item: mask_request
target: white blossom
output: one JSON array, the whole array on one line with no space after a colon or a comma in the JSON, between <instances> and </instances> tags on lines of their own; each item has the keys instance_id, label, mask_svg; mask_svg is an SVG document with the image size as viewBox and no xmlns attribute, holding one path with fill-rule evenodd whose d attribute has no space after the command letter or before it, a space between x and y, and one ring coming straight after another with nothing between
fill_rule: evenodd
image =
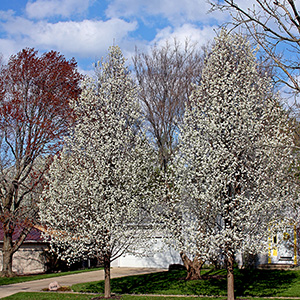
<instances>
[{"instance_id":1,"label":"white blossom","mask_svg":"<svg viewBox=\"0 0 300 300\"><path fill-rule=\"evenodd\" d=\"M179 197L174 194L172 207L179 218L177 247L198 255L203 259L212 259L221 254L232 266L234 253L241 252L255 253L262 249L267 240L268 225L275 221L279 221L288 203L294 202L290 169L293 164L293 139L287 114L280 105L278 97L273 94L269 78L259 75L254 53L249 44L240 35L230 35L224 29L218 37L203 70L201 85L193 93L190 99L190 106L187 107L181 132L181 138L174 180L179 191Z\"/></svg>"},{"instance_id":2,"label":"white blossom","mask_svg":"<svg viewBox=\"0 0 300 300\"><path fill-rule=\"evenodd\" d=\"M126 252L134 251L136 246L141 247L148 238L147 234L151 230L143 230L148 221L147 216L147 208L151 207L156 191L154 178L153 155L145 137L140 131L141 113L137 96L137 88L129 76L122 53L118 47L111 47L107 59L101 65L97 85L90 79L86 79L82 85L82 94L79 101L71 103L78 118L75 126L66 140L64 150L53 162L48 179L49 187L44 193L45 200L41 206L41 218L51 234L51 243L62 250L61 256L70 260L92 256L100 253L100 257L107 257L111 261Z\"/></svg>"}]
</instances>

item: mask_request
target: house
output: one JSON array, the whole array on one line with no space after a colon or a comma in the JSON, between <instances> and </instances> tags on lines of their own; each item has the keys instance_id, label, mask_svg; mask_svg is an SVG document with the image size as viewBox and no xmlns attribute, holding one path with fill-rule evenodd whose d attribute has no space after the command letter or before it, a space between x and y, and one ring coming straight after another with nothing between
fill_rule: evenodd
<instances>
[{"instance_id":1,"label":"house","mask_svg":"<svg viewBox=\"0 0 300 300\"><path fill-rule=\"evenodd\" d=\"M129 254L125 254L121 256L112 262L111 267L132 267L159 268L166 269L172 264L182 264L182 261L179 252L166 245L161 237L156 237L152 245L150 246L152 250L146 251L141 251L141 255Z\"/></svg>"},{"instance_id":2,"label":"house","mask_svg":"<svg viewBox=\"0 0 300 300\"><path fill-rule=\"evenodd\" d=\"M49 266L46 266L48 262L45 253L49 248L49 242L43 238L42 233L45 230L41 227L37 226L32 228L26 239L18 251L13 255L13 271L19 275L43 273L47 271ZM268 247L269 245L268 253L258 255L255 260L254 264L258 267L284 267L297 265L297 234L295 226L291 226L269 237ZM112 262L112 267L137 267L168 268L170 264L182 264L179 253L165 245L162 238L156 238L156 241L153 245L154 248L146 255L141 255L125 254ZM0 264L2 265L3 229L0 222ZM239 267L245 267L245 258L239 253L236 258ZM13 241L17 238L23 228L18 225L13 236ZM76 268L81 268L85 265L81 263Z\"/></svg>"},{"instance_id":3,"label":"house","mask_svg":"<svg viewBox=\"0 0 300 300\"><path fill-rule=\"evenodd\" d=\"M268 264L276 264L281 265L283 264L288 265L292 265L296 266L297 264L297 234L296 225L285 226L284 230L279 231L269 238L268 259Z\"/></svg>"},{"instance_id":4,"label":"house","mask_svg":"<svg viewBox=\"0 0 300 300\"><path fill-rule=\"evenodd\" d=\"M294 267L298 265L298 258L299 240L297 232L297 229L295 225L291 225L281 229L274 232L270 231L267 238L267 248L265 253L260 253L256 256L246 255L239 253L236 256L236 261L240 269L249 265L265 269L278 269Z\"/></svg>"},{"instance_id":5,"label":"house","mask_svg":"<svg viewBox=\"0 0 300 300\"><path fill-rule=\"evenodd\" d=\"M46 270L46 262L45 251L49 249L49 245L47 241L42 236L42 231L37 227L33 227L30 232L27 236L24 242L17 252L13 256L13 272L19 275L30 274L44 273ZM2 265L3 257L2 259L3 237L3 226L0 222L0 265ZM17 225L13 235L13 240L15 240L20 234L22 230L22 226Z\"/></svg>"}]
</instances>

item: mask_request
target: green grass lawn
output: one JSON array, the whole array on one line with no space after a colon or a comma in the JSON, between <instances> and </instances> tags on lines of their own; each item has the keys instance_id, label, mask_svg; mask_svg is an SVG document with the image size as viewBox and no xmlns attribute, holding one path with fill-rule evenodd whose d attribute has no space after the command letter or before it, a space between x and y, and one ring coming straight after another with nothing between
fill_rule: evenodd
<instances>
[{"instance_id":1,"label":"green grass lawn","mask_svg":"<svg viewBox=\"0 0 300 300\"><path fill-rule=\"evenodd\" d=\"M111 282L112 292L118 294L153 294L176 295L217 295L226 296L227 292L226 274L225 270L218 270L216 271L211 271L210 275L223 275L223 278L219 279L188 281L183 280L186 274L186 271L177 271L156 273L112 279ZM235 270L235 286L236 296L273 297L273 296L288 297L300 297L300 270ZM79 292L83 292L104 293L104 281L93 282L73 285L72 290Z\"/></svg>"},{"instance_id":2,"label":"green grass lawn","mask_svg":"<svg viewBox=\"0 0 300 300\"><path fill-rule=\"evenodd\" d=\"M72 299L79 300L85 300L94 298L97 295L82 295L70 294L48 293L43 293L31 292L29 293L23 292L1 299L6 300L74 300ZM192 300L197 299L194 297L179 297L157 296L151 296L129 295L122 295L121 299L124 300ZM226 297L201 297L201 300L226 300ZM256 298L247 297L242 300L266 300L266 298ZM279 298L281 299L272 298L272 300L291 300L289 299Z\"/></svg>"},{"instance_id":3,"label":"green grass lawn","mask_svg":"<svg viewBox=\"0 0 300 300\"><path fill-rule=\"evenodd\" d=\"M14 295L7 297L1 299L5 300L3 299L12 300L72 300L88 300L96 296L86 295L67 294L63 293L50 293L26 292L21 292Z\"/></svg>"},{"instance_id":4,"label":"green grass lawn","mask_svg":"<svg viewBox=\"0 0 300 300\"><path fill-rule=\"evenodd\" d=\"M215 296L219 295L224 297L218 298L205 297L200 299L205 300L226 299L226 274L225 270L212 271L206 270L203 273L207 272L218 277L213 279L205 280L185 281L186 271L180 271L162 272L111 279L112 292L117 294L122 295L122 300L157 300L159 299L172 300L194 299L191 297L173 297L170 295L198 295ZM282 297L281 300L288 299L284 297L300 297L300 270L235 270L235 285L236 295L238 299L253 299L250 297ZM62 294L54 293L20 293L3 299L29 300L58 299L56 300L75 299L92 299L95 295L88 295L84 294L80 295L66 293ZM104 281L93 282L73 285L72 289L78 292L95 293L100 294L104 292ZM144 296L138 294L157 294L159 296ZM138 295L127 295L125 294L136 294Z\"/></svg>"},{"instance_id":5,"label":"green grass lawn","mask_svg":"<svg viewBox=\"0 0 300 300\"><path fill-rule=\"evenodd\" d=\"M30 281L48 278L74 274L99 270L104 269L102 268L90 268L92 269L88 269L73 271L56 273L44 274L37 275L21 276L17 276L10 278L6 278L0 277L0 285L5 285L22 282Z\"/></svg>"}]
</instances>

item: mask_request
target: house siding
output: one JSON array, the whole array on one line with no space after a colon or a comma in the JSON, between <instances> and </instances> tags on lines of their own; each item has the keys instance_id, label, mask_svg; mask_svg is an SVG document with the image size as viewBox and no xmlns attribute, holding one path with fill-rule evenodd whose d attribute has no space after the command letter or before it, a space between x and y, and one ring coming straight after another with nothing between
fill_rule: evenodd
<instances>
[{"instance_id":1,"label":"house siding","mask_svg":"<svg viewBox=\"0 0 300 300\"><path fill-rule=\"evenodd\" d=\"M151 251L147 253L141 249L138 252L142 253L142 255L126 254L118 258L112 262L112 267L136 267L159 268L166 269L172 264L182 264L182 261L178 252L168 246L163 242L161 238L155 238L153 243Z\"/></svg>"},{"instance_id":2,"label":"house siding","mask_svg":"<svg viewBox=\"0 0 300 300\"><path fill-rule=\"evenodd\" d=\"M47 244L30 243L26 244L23 244L19 250L13 255L13 264L12 268L15 273L19 275L32 274L44 273L46 270L44 252L48 247ZM1 266L3 261L2 252L2 244L0 244L0 264Z\"/></svg>"}]
</instances>

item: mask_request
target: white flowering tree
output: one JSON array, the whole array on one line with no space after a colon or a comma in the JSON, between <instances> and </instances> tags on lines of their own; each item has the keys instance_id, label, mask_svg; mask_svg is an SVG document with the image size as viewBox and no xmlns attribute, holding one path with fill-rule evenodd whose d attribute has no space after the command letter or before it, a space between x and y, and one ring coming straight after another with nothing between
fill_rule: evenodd
<instances>
[{"instance_id":1,"label":"white flowering tree","mask_svg":"<svg viewBox=\"0 0 300 300\"><path fill-rule=\"evenodd\" d=\"M51 243L60 249L64 249L60 255L70 260L99 254L103 258L105 273L105 297L110 297L110 262L128 251L134 251L135 246L141 246L150 230L145 230L147 208L151 207L151 202L156 189L153 177L153 167L152 154L145 138L139 131L139 127L141 114L137 97L137 89L130 77L123 56L118 46L110 47L109 55L98 71L98 84L94 84L91 80L86 80L82 86L82 94L79 101L73 102L72 106L78 118L75 126L66 140L66 144L61 155L56 157L51 167L49 175L49 188L44 192L45 200L41 206L41 218L47 227L51 237Z\"/></svg>"},{"instance_id":2,"label":"white flowering tree","mask_svg":"<svg viewBox=\"0 0 300 300\"><path fill-rule=\"evenodd\" d=\"M293 139L289 128L287 115L280 106L277 98L272 93L269 79L258 74L254 53L249 44L240 35L230 35L224 29L216 39L212 52L206 62L202 75L202 83L191 96L191 106L187 108L181 132L181 141L177 163L177 186L180 190L180 197L174 200L174 194L169 197L174 201L173 210L179 212L181 233L177 240L178 245L197 255L200 261L221 255L225 258L228 286L228 299L234 299L234 283L233 266L235 254L242 252L256 253L266 241L269 223L275 221L284 209L284 203L291 203L292 199L290 188L290 168L292 164Z\"/></svg>"}]
</instances>

